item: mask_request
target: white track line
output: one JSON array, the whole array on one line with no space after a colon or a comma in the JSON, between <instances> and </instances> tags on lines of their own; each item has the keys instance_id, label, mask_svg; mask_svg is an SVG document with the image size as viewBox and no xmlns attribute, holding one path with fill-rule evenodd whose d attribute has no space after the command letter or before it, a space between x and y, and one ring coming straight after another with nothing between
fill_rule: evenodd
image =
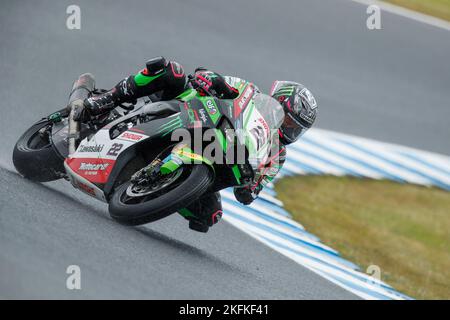
<instances>
[{"instance_id":1,"label":"white track line","mask_svg":"<svg viewBox=\"0 0 450 320\"><path fill-rule=\"evenodd\" d=\"M309 152L322 158L326 159L331 162L333 162L348 170L349 171L353 171L363 176L369 177L375 179L381 179L382 175L364 166L346 160L330 152L313 145L306 143L308 142L300 141L291 149L297 147L298 150L305 150ZM288 150L289 154L294 153L292 150Z\"/></svg>"},{"instance_id":2,"label":"white track line","mask_svg":"<svg viewBox=\"0 0 450 320\"><path fill-rule=\"evenodd\" d=\"M258 223L279 232L280 233L295 239L302 241L305 245L309 245L329 251L331 253L337 253L337 251L325 245L321 242L310 238L302 233L291 230L287 228L268 221L244 209L230 203L224 203L223 205L229 210L249 220L250 221Z\"/></svg>"},{"instance_id":3,"label":"white track line","mask_svg":"<svg viewBox=\"0 0 450 320\"><path fill-rule=\"evenodd\" d=\"M295 254L289 251L276 246L265 240L261 236L276 240L277 242L284 243L285 241L274 236L259 229L249 225L230 216L225 216L225 220L244 232L280 253L293 260L299 264L320 275L330 281L364 299L377 299L371 293L371 292L384 295L393 299L401 299L396 295L391 293L387 290L381 288L376 285L370 285L370 281L362 281L342 272L337 269L331 268L320 263L311 260L307 258L302 258ZM302 248L297 248L302 252L308 256L326 261L332 265L334 264L337 266L335 261L326 257ZM332 275L338 275L350 283L356 284L366 289L360 291L350 287L341 282L336 280ZM378 282L375 278L371 281ZM286 243L290 248L292 246ZM349 271L352 269L346 269Z\"/></svg>"},{"instance_id":4,"label":"white track line","mask_svg":"<svg viewBox=\"0 0 450 320\"><path fill-rule=\"evenodd\" d=\"M305 228L300 224L294 220L281 215L272 210L267 208L260 203L258 202L254 202L251 204L251 208L275 219L281 222L288 224L294 228L297 228L301 230L305 230ZM223 197L224 198L228 199L231 201L235 201L235 199L234 195L230 192L225 191L221 193Z\"/></svg>"},{"instance_id":5,"label":"white track line","mask_svg":"<svg viewBox=\"0 0 450 320\"><path fill-rule=\"evenodd\" d=\"M334 150L339 150L349 156L353 158L361 161L370 165L381 169L393 176L400 178L406 181L418 184L425 185L429 185L432 183L427 179L423 178L423 177L408 171L407 170L391 164L385 161L376 158L362 151L357 150L338 141L327 141L323 139L318 139L315 137L310 136L310 140L316 141Z\"/></svg>"},{"instance_id":6,"label":"white track line","mask_svg":"<svg viewBox=\"0 0 450 320\"><path fill-rule=\"evenodd\" d=\"M294 159L301 163L303 163L313 168L326 174L329 174L337 176L342 176L348 173L340 169L323 161L318 158L309 156L296 150L292 148L288 151L290 156L285 161L291 161Z\"/></svg>"}]
</instances>

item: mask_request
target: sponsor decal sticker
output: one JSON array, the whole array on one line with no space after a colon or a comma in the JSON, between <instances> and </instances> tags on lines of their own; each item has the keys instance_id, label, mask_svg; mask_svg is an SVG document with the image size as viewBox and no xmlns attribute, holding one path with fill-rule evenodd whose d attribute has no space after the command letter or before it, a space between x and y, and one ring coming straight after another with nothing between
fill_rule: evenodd
<instances>
[{"instance_id":1,"label":"sponsor decal sticker","mask_svg":"<svg viewBox=\"0 0 450 320\"><path fill-rule=\"evenodd\" d=\"M79 149L78 147L78 152L81 153L99 153L103 151L104 145L94 145L92 146L80 145Z\"/></svg>"},{"instance_id":2,"label":"sponsor decal sticker","mask_svg":"<svg viewBox=\"0 0 450 320\"><path fill-rule=\"evenodd\" d=\"M206 106L208 111L210 115L213 115L217 113L217 110L213 102L211 101L213 100L207 100L206 102Z\"/></svg>"},{"instance_id":3,"label":"sponsor decal sticker","mask_svg":"<svg viewBox=\"0 0 450 320\"><path fill-rule=\"evenodd\" d=\"M253 92L253 88L252 90L251 86L248 86L244 92L241 98L238 102L239 107L242 109L244 108L244 107L248 101Z\"/></svg>"},{"instance_id":4,"label":"sponsor decal sticker","mask_svg":"<svg viewBox=\"0 0 450 320\"><path fill-rule=\"evenodd\" d=\"M107 169L109 165L109 163L86 163L82 162L79 167L79 170L86 171L103 171Z\"/></svg>"},{"instance_id":5,"label":"sponsor decal sticker","mask_svg":"<svg viewBox=\"0 0 450 320\"><path fill-rule=\"evenodd\" d=\"M88 194L94 197L96 197L95 189L83 183L78 181L77 184L78 188Z\"/></svg>"},{"instance_id":6,"label":"sponsor decal sticker","mask_svg":"<svg viewBox=\"0 0 450 320\"><path fill-rule=\"evenodd\" d=\"M258 120L263 126L265 130L265 133L268 134L270 130L268 125L264 118L260 117L259 119L258 117Z\"/></svg>"},{"instance_id":7,"label":"sponsor decal sticker","mask_svg":"<svg viewBox=\"0 0 450 320\"><path fill-rule=\"evenodd\" d=\"M254 92L253 87L250 83L245 89L241 96L236 100L235 101L235 112L234 116L238 118L239 115L245 108L248 104Z\"/></svg>"},{"instance_id":8,"label":"sponsor decal sticker","mask_svg":"<svg viewBox=\"0 0 450 320\"><path fill-rule=\"evenodd\" d=\"M95 184L98 183L102 184L106 183L112 170L114 166L115 160L106 159L98 158L100 159L86 158L72 158L66 160L67 165L73 170L74 174L74 179L78 181L77 176L82 177L86 179L90 182Z\"/></svg>"},{"instance_id":9,"label":"sponsor decal sticker","mask_svg":"<svg viewBox=\"0 0 450 320\"><path fill-rule=\"evenodd\" d=\"M135 142L142 140L145 136L139 134L128 132L124 132L117 138L120 139Z\"/></svg>"},{"instance_id":10,"label":"sponsor decal sticker","mask_svg":"<svg viewBox=\"0 0 450 320\"><path fill-rule=\"evenodd\" d=\"M206 114L204 109L199 109L199 118L204 122L202 123L206 123L207 121L207 119Z\"/></svg>"}]
</instances>

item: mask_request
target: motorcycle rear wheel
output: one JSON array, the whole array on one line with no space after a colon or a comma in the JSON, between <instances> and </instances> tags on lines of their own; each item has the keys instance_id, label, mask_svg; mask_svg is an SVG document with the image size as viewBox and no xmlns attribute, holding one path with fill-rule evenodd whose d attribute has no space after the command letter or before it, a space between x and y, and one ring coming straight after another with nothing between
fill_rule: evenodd
<instances>
[{"instance_id":1,"label":"motorcycle rear wheel","mask_svg":"<svg viewBox=\"0 0 450 320\"><path fill-rule=\"evenodd\" d=\"M32 126L21 136L14 147L13 156L13 162L16 169L21 175L30 180L38 182L47 182L57 180L63 177L65 173L64 164L64 159L57 153L53 147L49 137L44 137L40 134L40 130L51 124L49 120L43 119Z\"/></svg>"}]
</instances>

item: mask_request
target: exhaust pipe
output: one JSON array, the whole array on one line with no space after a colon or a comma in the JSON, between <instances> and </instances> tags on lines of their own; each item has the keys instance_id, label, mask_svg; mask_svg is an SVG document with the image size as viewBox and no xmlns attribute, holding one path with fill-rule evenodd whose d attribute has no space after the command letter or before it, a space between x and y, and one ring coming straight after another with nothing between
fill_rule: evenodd
<instances>
[{"instance_id":1,"label":"exhaust pipe","mask_svg":"<svg viewBox=\"0 0 450 320\"><path fill-rule=\"evenodd\" d=\"M83 103L84 99L88 98L92 92L95 88L95 80L93 75L89 73L83 74L74 82L71 93L69 97L68 108L70 110L69 117L68 139L69 145L69 158L75 152L77 147L77 143L80 137L80 123L73 119L75 112L81 112L81 109L84 108Z\"/></svg>"}]
</instances>

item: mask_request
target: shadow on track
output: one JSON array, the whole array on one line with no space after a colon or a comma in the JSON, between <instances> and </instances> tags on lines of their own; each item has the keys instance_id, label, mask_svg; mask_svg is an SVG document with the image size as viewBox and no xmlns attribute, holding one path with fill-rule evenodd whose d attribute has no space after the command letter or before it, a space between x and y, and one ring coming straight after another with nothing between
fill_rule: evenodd
<instances>
[{"instance_id":1,"label":"shadow on track","mask_svg":"<svg viewBox=\"0 0 450 320\"><path fill-rule=\"evenodd\" d=\"M10 169L0 167L0 179L3 180L6 174L9 178L7 178L9 184L15 183L11 180L16 180L16 184L22 182L33 187L35 189L44 191L52 194L51 198L55 199L55 196L66 205L72 205L80 209L90 212L114 225L117 228L123 228L128 231L133 231L145 236L148 240L156 241L163 245L175 250L185 255L188 255L209 263L216 267L220 267L223 271L243 273L243 271L234 266L232 266L196 247L179 240L173 238L162 233L149 228L148 226L138 226L132 227L120 225L110 218L106 209L102 210L90 204L85 202L81 199L77 199L63 191L57 189L57 186L35 182L26 179L16 172Z\"/></svg>"},{"instance_id":2,"label":"shadow on track","mask_svg":"<svg viewBox=\"0 0 450 320\"><path fill-rule=\"evenodd\" d=\"M240 269L235 266L230 265L226 263L218 258L198 248L185 243L179 240L170 237L154 230L150 229L145 226L132 227L132 228L144 235L165 245L180 251L184 254L190 255L202 260L204 262L208 262L215 266L216 268L219 267L225 271L236 273L240 273L241 275L246 274L250 276L250 273L247 273Z\"/></svg>"}]
</instances>

